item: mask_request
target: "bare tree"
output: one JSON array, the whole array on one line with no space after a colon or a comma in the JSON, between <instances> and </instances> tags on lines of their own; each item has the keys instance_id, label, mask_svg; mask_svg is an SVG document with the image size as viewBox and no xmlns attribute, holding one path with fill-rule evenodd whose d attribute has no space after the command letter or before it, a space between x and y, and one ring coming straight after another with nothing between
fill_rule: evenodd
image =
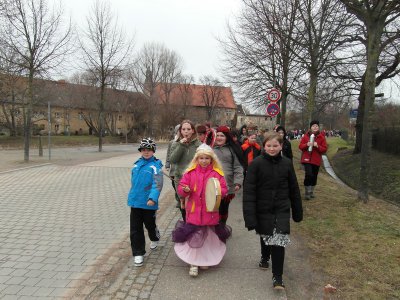
<instances>
[{"instance_id":1,"label":"bare tree","mask_svg":"<svg viewBox=\"0 0 400 300\"><path fill-rule=\"evenodd\" d=\"M150 118L148 120L147 134L154 135L154 130L153 126L154 122L155 110L158 107L159 101L163 101L167 106L170 104L170 96L173 89L177 87L176 83L178 83L181 77L182 67L182 58L175 52L166 48L163 44L156 43L152 42L144 45L137 55L129 73L129 78L135 90L144 94L148 101L148 109ZM162 99L159 98L161 91Z\"/></svg>"},{"instance_id":2,"label":"bare tree","mask_svg":"<svg viewBox=\"0 0 400 300\"><path fill-rule=\"evenodd\" d=\"M281 111L279 122L284 125L286 112L287 100L294 83L300 75L301 69L294 64L294 54L298 48L293 39L295 22L298 14L298 7L297 0L283 1L275 0L271 1L259 0L244 0L244 9L238 18L236 29L228 24L228 35L226 41L220 40L222 46L226 56L225 63L228 81L237 87L242 95L242 103L247 104L255 108L264 107L267 101L266 94L271 87L278 87L282 93L282 97L280 101Z\"/></svg>"},{"instance_id":3,"label":"bare tree","mask_svg":"<svg viewBox=\"0 0 400 300\"><path fill-rule=\"evenodd\" d=\"M60 8L52 10L49 9L46 0L8 0L7 6L3 7L0 35L0 43L2 46L0 50L0 56L16 66L28 77L27 92L26 102L24 102L24 161L29 162L29 146L32 122L32 110L34 103L34 78L45 75L60 64L68 52L68 48L71 35L71 28L70 24L65 25L62 21L62 11ZM13 56L4 55L4 49L16 54Z\"/></svg>"},{"instance_id":4,"label":"bare tree","mask_svg":"<svg viewBox=\"0 0 400 300\"><path fill-rule=\"evenodd\" d=\"M200 80L202 84L202 98L207 112L207 116L209 121L215 121L215 111L218 106L222 106L223 102L225 101L225 97L223 91L223 87L221 83L218 79L211 76L203 76Z\"/></svg>"},{"instance_id":5,"label":"bare tree","mask_svg":"<svg viewBox=\"0 0 400 300\"><path fill-rule=\"evenodd\" d=\"M181 107L181 114L182 120L188 118L188 110L191 105L193 101L193 93L194 83L193 85L194 80L193 76L189 75L185 76L182 76L181 81L182 82L178 85L177 100L178 105Z\"/></svg>"},{"instance_id":6,"label":"bare tree","mask_svg":"<svg viewBox=\"0 0 400 300\"><path fill-rule=\"evenodd\" d=\"M353 88L357 93L358 101L358 113L356 123L356 141L353 153L356 154L361 153L362 137L363 124L365 109L365 93L366 65L367 59L366 55L367 47L367 34L360 21L358 25L359 29L355 36L359 44L357 48L352 44L353 55L351 55L348 61L346 60L342 67L337 71L338 77L352 82ZM376 88L384 81L388 79L392 79L400 73L400 49L399 45L400 37L400 21L397 19L387 24L386 23L381 39L381 45L378 50L379 52L379 57L376 78Z\"/></svg>"},{"instance_id":7,"label":"bare tree","mask_svg":"<svg viewBox=\"0 0 400 300\"><path fill-rule=\"evenodd\" d=\"M315 116L316 110L316 94L318 87L318 83L323 79L325 74L330 74L330 69L340 62L340 54L345 46L345 42L349 39L350 27L354 19L340 4L337 0L307 0L303 1L299 1L299 22L296 23L296 30L295 42L302 49L298 52L295 52L296 60L307 72L308 82L307 101L306 105L307 121L309 121Z\"/></svg>"},{"instance_id":8,"label":"bare tree","mask_svg":"<svg viewBox=\"0 0 400 300\"><path fill-rule=\"evenodd\" d=\"M360 185L358 191L358 198L367 204L369 197L369 173L369 163L371 148L371 123L373 116L375 97L376 77L380 51L379 50L382 46L382 37L386 25L397 19L400 15L400 2L396 0L357 1L352 0L340 0L350 13L354 14L364 25L366 32L367 57L364 92L365 92L365 102L363 126L362 137L361 160L360 169Z\"/></svg>"},{"instance_id":9,"label":"bare tree","mask_svg":"<svg viewBox=\"0 0 400 300\"><path fill-rule=\"evenodd\" d=\"M25 85L21 76L21 72L20 68L11 62L16 54L9 52L3 48L2 52L3 58L0 56L0 100L3 117L0 121L4 127L8 128L10 132L10 136L17 136L18 127L22 127L20 110L22 108L23 101L26 91ZM10 58L4 59L4 56Z\"/></svg>"},{"instance_id":10,"label":"bare tree","mask_svg":"<svg viewBox=\"0 0 400 300\"><path fill-rule=\"evenodd\" d=\"M98 113L99 137L99 152L102 152L102 140L104 132L104 126L105 118L104 118L106 98L106 88L112 85L116 77L122 77L124 68L128 63L127 59L131 49L132 45L131 41L127 41L124 33L117 24L118 20L110 10L110 5L104 1L96 0L93 5L90 13L86 20L87 26L83 31L83 33L79 40L81 49L83 50L84 56L83 62L87 71L95 81L95 86L99 87Z\"/></svg>"}]
</instances>

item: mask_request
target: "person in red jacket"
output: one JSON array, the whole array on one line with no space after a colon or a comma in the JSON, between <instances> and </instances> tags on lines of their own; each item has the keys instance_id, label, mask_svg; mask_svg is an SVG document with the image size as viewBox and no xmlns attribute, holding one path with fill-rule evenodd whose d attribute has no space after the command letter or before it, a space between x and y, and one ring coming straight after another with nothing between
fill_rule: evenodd
<instances>
[{"instance_id":1,"label":"person in red jacket","mask_svg":"<svg viewBox=\"0 0 400 300\"><path fill-rule=\"evenodd\" d=\"M304 181L305 191L305 199L309 200L314 197L314 189L317 183L317 178L322 158L322 154L326 153L327 149L327 145L324 133L319 131L319 121L314 120L310 122L310 129L307 133L303 135L299 144L299 149L302 151L301 162L303 164L305 171L305 177Z\"/></svg>"}]
</instances>

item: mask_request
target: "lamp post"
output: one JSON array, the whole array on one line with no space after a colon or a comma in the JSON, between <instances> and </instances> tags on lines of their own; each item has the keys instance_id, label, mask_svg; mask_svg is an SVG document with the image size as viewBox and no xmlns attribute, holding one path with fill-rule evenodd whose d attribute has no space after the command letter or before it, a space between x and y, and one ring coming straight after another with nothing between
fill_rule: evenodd
<instances>
[{"instance_id":1,"label":"lamp post","mask_svg":"<svg viewBox=\"0 0 400 300\"><path fill-rule=\"evenodd\" d=\"M50 102L48 102L48 155L50 161L51 159L51 115Z\"/></svg>"},{"instance_id":2,"label":"lamp post","mask_svg":"<svg viewBox=\"0 0 400 300\"><path fill-rule=\"evenodd\" d=\"M128 144L128 129L129 119L128 112L128 108L132 106L131 105L130 103L128 106L127 104L126 111L126 117L125 115L126 121L125 123L126 127L126 131L125 136L126 140L126 144Z\"/></svg>"}]
</instances>

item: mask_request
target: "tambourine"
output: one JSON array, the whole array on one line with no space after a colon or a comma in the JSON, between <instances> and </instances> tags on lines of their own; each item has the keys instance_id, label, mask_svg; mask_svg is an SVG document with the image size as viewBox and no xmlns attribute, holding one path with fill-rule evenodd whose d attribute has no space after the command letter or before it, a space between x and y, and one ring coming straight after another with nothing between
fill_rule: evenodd
<instances>
[{"instance_id":1,"label":"tambourine","mask_svg":"<svg viewBox=\"0 0 400 300\"><path fill-rule=\"evenodd\" d=\"M219 209L220 204L221 200L221 188L219 180L216 178L209 178L206 185L205 195L206 205L206 210L209 212L217 212Z\"/></svg>"}]
</instances>

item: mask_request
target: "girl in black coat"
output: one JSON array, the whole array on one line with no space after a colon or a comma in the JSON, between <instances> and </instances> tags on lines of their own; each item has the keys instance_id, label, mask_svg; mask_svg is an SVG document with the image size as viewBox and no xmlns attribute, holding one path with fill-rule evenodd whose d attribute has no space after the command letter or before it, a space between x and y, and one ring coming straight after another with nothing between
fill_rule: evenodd
<instances>
[{"instance_id":1,"label":"girl in black coat","mask_svg":"<svg viewBox=\"0 0 400 300\"><path fill-rule=\"evenodd\" d=\"M283 139L277 132L272 132L267 134L263 144L265 152L250 164L244 184L243 197L243 213L246 227L249 230L255 230L262 238L265 244L270 246L272 262L273 284L274 288L283 290L284 286L282 279L285 248L290 242L289 236L290 230L290 213L292 213L292 217L295 222L300 222L303 217L303 213L300 192L296 176L292 162L287 158L280 155L282 149Z\"/></svg>"},{"instance_id":2,"label":"girl in black coat","mask_svg":"<svg viewBox=\"0 0 400 300\"><path fill-rule=\"evenodd\" d=\"M287 138L287 134L285 129L283 126L279 126L274 130L282 136L283 140L282 151L282 155L290 159L291 160L293 160L293 155L290 142Z\"/></svg>"}]
</instances>

